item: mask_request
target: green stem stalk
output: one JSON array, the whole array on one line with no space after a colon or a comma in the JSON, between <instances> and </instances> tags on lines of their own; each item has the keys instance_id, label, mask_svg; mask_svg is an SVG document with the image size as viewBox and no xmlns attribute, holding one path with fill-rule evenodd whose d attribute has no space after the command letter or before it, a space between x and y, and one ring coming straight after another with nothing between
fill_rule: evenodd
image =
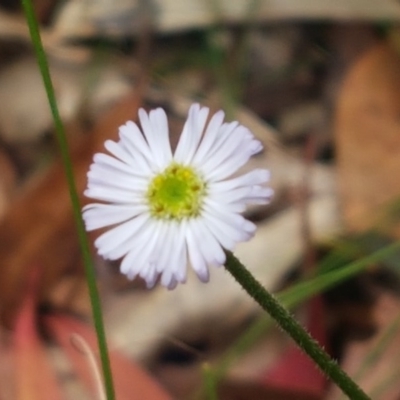
<instances>
[{"instance_id":1,"label":"green stem stalk","mask_svg":"<svg viewBox=\"0 0 400 400\"><path fill-rule=\"evenodd\" d=\"M216 380L213 371L207 363L206 363L202 365L202 371L203 379L205 390L205 398L208 400L218 400Z\"/></svg>"},{"instance_id":2,"label":"green stem stalk","mask_svg":"<svg viewBox=\"0 0 400 400\"><path fill-rule=\"evenodd\" d=\"M75 182L64 126L60 116L50 74L46 55L43 48L38 24L33 5L31 0L21 0L29 28L31 39L33 44L49 103L56 130L56 134L59 145L72 205L74 218L76 223L80 246L83 258L93 317L94 324L97 336L98 344L107 400L115 400L114 389L103 320L100 299L96 283L95 273L90 252L89 242L85 230L81 212L81 208Z\"/></svg>"},{"instance_id":3,"label":"green stem stalk","mask_svg":"<svg viewBox=\"0 0 400 400\"><path fill-rule=\"evenodd\" d=\"M231 252L226 252L227 256L225 267L243 288L278 324L319 367L332 381L336 383L349 398L353 400L371 400L362 390L339 366L319 345L290 314L251 274Z\"/></svg>"}]
</instances>

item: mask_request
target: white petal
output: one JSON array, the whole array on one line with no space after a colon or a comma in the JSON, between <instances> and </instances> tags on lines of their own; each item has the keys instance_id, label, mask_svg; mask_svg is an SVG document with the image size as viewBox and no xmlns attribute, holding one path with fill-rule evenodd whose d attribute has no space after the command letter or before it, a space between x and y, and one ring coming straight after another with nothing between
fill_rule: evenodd
<instances>
[{"instance_id":1,"label":"white petal","mask_svg":"<svg viewBox=\"0 0 400 400\"><path fill-rule=\"evenodd\" d=\"M134 232L124 241L119 242L114 248L107 253L107 258L111 260L116 260L127 255L130 251L134 248L140 247L141 249L148 244L151 240L154 234L153 221L146 221L140 229L138 229Z\"/></svg>"},{"instance_id":2,"label":"white petal","mask_svg":"<svg viewBox=\"0 0 400 400\"><path fill-rule=\"evenodd\" d=\"M90 166L88 175L90 173L101 177L106 178L110 181L113 181L121 179L135 179L148 180L147 176L143 173L131 171L121 171L111 167L103 164L94 163Z\"/></svg>"},{"instance_id":3,"label":"white petal","mask_svg":"<svg viewBox=\"0 0 400 400\"><path fill-rule=\"evenodd\" d=\"M158 274L155 269L155 265L154 264L150 264L146 269L141 271L139 274L146 282L146 287L149 289L153 288L157 280L158 276Z\"/></svg>"},{"instance_id":4,"label":"white petal","mask_svg":"<svg viewBox=\"0 0 400 400\"><path fill-rule=\"evenodd\" d=\"M111 202L119 204L143 204L144 197L136 194L131 191L124 190L100 186L98 185L96 186L91 186L83 193L86 197L94 199L101 201Z\"/></svg>"},{"instance_id":5,"label":"white petal","mask_svg":"<svg viewBox=\"0 0 400 400\"><path fill-rule=\"evenodd\" d=\"M134 235L145 223L149 218L149 214L140 214L140 215L109 230L97 238L95 242L95 245L98 250L99 254L108 257L109 252L116 248L119 243L124 242Z\"/></svg>"},{"instance_id":6,"label":"white petal","mask_svg":"<svg viewBox=\"0 0 400 400\"><path fill-rule=\"evenodd\" d=\"M217 138L218 133L223 121L225 115L223 111L218 111L211 119L208 125L203 138L193 159L193 165L201 165L203 161L203 158L212 147Z\"/></svg>"},{"instance_id":7,"label":"white petal","mask_svg":"<svg viewBox=\"0 0 400 400\"><path fill-rule=\"evenodd\" d=\"M152 169L152 165L153 156L150 149L148 144L144 138L142 133L136 124L129 120L125 125L119 128L120 143L132 156L141 167L144 173L148 173Z\"/></svg>"},{"instance_id":8,"label":"white petal","mask_svg":"<svg viewBox=\"0 0 400 400\"><path fill-rule=\"evenodd\" d=\"M177 282L183 283L186 281L187 273L187 252L185 240L185 235L187 227L186 221L182 221L178 226L178 231L174 240L173 246L174 250L171 260L171 265L173 269L174 276Z\"/></svg>"},{"instance_id":9,"label":"white petal","mask_svg":"<svg viewBox=\"0 0 400 400\"><path fill-rule=\"evenodd\" d=\"M259 186L253 186L251 191L248 196L247 195L245 199L246 203L251 204L265 204L269 203L274 193L273 189L271 188L267 188Z\"/></svg>"},{"instance_id":10,"label":"white petal","mask_svg":"<svg viewBox=\"0 0 400 400\"><path fill-rule=\"evenodd\" d=\"M210 192L208 201L212 201L217 204L221 204L240 201L247 198L247 196L251 194L252 188L250 187L238 187L240 188L233 189L227 192L217 193L211 193Z\"/></svg>"},{"instance_id":11,"label":"white petal","mask_svg":"<svg viewBox=\"0 0 400 400\"><path fill-rule=\"evenodd\" d=\"M224 139L219 147L214 151L210 155L205 162L202 163L201 169L207 174L207 178L209 178L208 173L212 171L217 167L221 165L225 165L225 161L230 159L237 154L241 154L246 153L249 159L252 156L250 144L252 139L248 139L248 130L240 126L234 130L228 139Z\"/></svg>"},{"instance_id":12,"label":"white petal","mask_svg":"<svg viewBox=\"0 0 400 400\"><path fill-rule=\"evenodd\" d=\"M254 231L255 225L249 221L245 219L242 215L230 212L224 206L217 203L211 205L211 203L205 206L204 216L208 216L213 218L216 222L221 224L221 228L224 224L226 229L228 226L232 227L237 233L236 237L237 237L236 241L248 240L248 232Z\"/></svg>"},{"instance_id":13,"label":"white petal","mask_svg":"<svg viewBox=\"0 0 400 400\"><path fill-rule=\"evenodd\" d=\"M211 195L210 198L208 198L204 200L204 204L212 205L213 206L215 204L219 204L224 207L224 209L228 212L236 214L244 212L246 209L246 203L242 199L230 202L226 195L225 197L221 196L217 198L217 202Z\"/></svg>"},{"instance_id":14,"label":"white petal","mask_svg":"<svg viewBox=\"0 0 400 400\"><path fill-rule=\"evenodd\" d=\"M157 137L157 133L154 131L148 115L144 109L139 109L139 117L142 128L144 134L152 154L152 161L157 167L160 172L165 166L163 158L163 152L160 145L159 141Z\"/></svg>"},{"instance_id":15,"label":"white petal","mask_svg":"<svg viewBox=\"0 0 400 400\"><path fill-rule=\"evenodd\" d=\"M178 282L173 276L168 286L166 287L170 290L172 290L177 286Z\"/></svg>"},{"instance_id":16,"label":"white petal","mask_svg":"<svg viewBox=\"0 0 400 400\"><path fill-rule=\"evenodd\" d=\"M148 287L152 287L159 273L170 269L168 262L170 254L172 250L172 246L166 244L166 240L170 239L169 237L170 229L170 225L164 221L154 221L157 226L156 238L151 240L153 241L151 253L146 254L147 262L143 263L142 267L139 272L139 275L146 280Z\"/></svg>"},{"instance_id":17,"label":"white petal","mask_svg":"<svg viewBox=\"0 0 400 400\"><path fill-rule=\"evenodd\" d=\"M253 155L257 154L263 150L263 146L261 142L257 140L253 140L251 143L251 147L252 155Z\"/></svg>"},{"instance_id":18,"label":"white petal","mask_svg":"<svg viewBox=\"0 0 400 400\"><path fill-rule=\"evenodd\" d=\"M258 185L269 181L270 177L270 171L265 169L255 169L243 175L227 180L215 182L210 182L208 188L211 193L225 192L233 189L241 187L246 186Z\"/></svg>"},{"instance_id":19,"label":"white petal","mask_svg":"<svg viewBox=\"0 0 400 400\"><path fill-rule=\"evenodd\" d=\"M198 243L201 251L204 258L208 264L215 264L220 265L225 262L225 255L220 245L210 233L206 227L202 218L197 219L192 221L191 228L195 239Z\"/></svg>"},{"instance_id":20,"label":"white petal","mask_svg":"<svg viewBox=\"0 0 400 400\"><path fill-rule=\"evenodd\" d=\"M186 272L187 258L184 233L185 233L185 222L181 223L175 223L174 228L170 230L170 234L173 235L171 243L171 252L168 259L168 263L166 269L170 270L175 280L182 283L186 281Z\"/></svg>"},{"instance_id":21,"label":"white petal","mask_svg":"<svg viewBox=\"0 0 400 400\"><path fill-rule=\"evenodd\" d=\"M88 188L95 186L107 187L111 189L120 189L135 192L144 193L147 189L149 184L147 179L135 177L135 176L125 176L121 174L118 178L110 179L110 176L96 169L91 169L88 173Z\"/></svg>"},{"instance_id":22,"label":"white petal","mask_svg":"<svg viewBox=\"0 0 400 400\"><path fill-rule=\"evenodd\" d=\"M198 147L205 126L209 111L207 107L200 108L199 104L195 104L190 107L187 120L186 121L173 158L178 162L186 165L190 163Z\"/></svg>"},{"instance_id":23,"label":"white petal","mask_svg":"<svg viewBox=\"0 0 400 400\"><path fill-rule=\"evenodd\" d=\"M148 161L152 161L152 156L151 151L148 144L145 139L143 134L137 125L137 124L132 121L128 121L125 125L122 125L119 129L119 135L121 142L125 145L129 144L130 148L134 150L135 154L137 152L143 155Z\"/></svg>"},{"instance_id":24,"label":"white petal","mask_svg":"<svg viewBox=\"0 0 400 400\"><path fill-rule=\"evenodd\" d=\"M96 153L93 158L94 163L106 167L111 168L112 171L119 171L130 174L134 173L132 167L117 159L107 154L101 153Z\"/></svg>"},{"instance_id":25,"label":"white petal","mask_svg":"<svg viewBox=\"0 0 400 400\"><path fill-rule=\"evenodd\" d=\"M216 134L215 139L208 151L203 155L199 161L195 161L204 166L209 162L209 160L213 159L215 155L222 147L226 146L226 142L228 144L233 137L239 138L239 136L234 134L239 125L238 122L235 121L230 123L223 123L218 130Z\"/></svg>"},{"instance_id":26,"label":"white petal","mask_svg":"<svg viewBox=\"0 0 400 400\"><path fill-rule=\"evenodd\" d=\"M162 223L162 230L159 241L159 250L156 254L156 258L153 260L156 264L156 268L157 272L161 272L167 269L171 269L170 262L172 254L175 250L173 246L174 239L177 235L178 231L176 223L168 221Z\"/></svg>"},{"instance_id":27,"label":"white petal","mask_svg":"<svg viewBox=\"0 0 400 400\"><path fill-rule=\"evenodd\" d=\"M205 213L204 218L210 230L220 243L223 248L229 250L233 250L236 244L239 240L242 237L238 235L237 230L233 229L231 226L222 224L216 219L211 216L207 213Z\"/></svg>"},{"instance_id":28,"label":"white petal","mask_svg":"<svg viewBox=\"0 0 400 400\"><path fill-rule=\"evenodd\" d=\"M151 166L150 168L149 162L142 153L133 148L129 142L125 140L121 140L120 142L116 143L112 141L106 141L105 146L110 153L132 167L131 170L133 175L144 176L148 175L153 172Z\"/></svg>"},{"instance_id":29,"label":"white petal","mask_svg":"<svg viewBox=\"0 0 400 400\"><path fill-rule=\"evenodd\" d=\"M209 213L215 216L219 219L239 228L241 228L242 224L245 219L242 215L232 212L226 208L225 204L222 204L218 202L213 201L210 198L204 205L204 212Z\"/></svg>"},{"instance_id":30,"label":"white petal","mask_svg":"<svg viewBox=\"0 0 400 400\"><path fill-rule=\"evenodd\" d=\"M90 231L123 222L140 214L147 211L148 207L144 205L124 205L104 204L94 203L88 205L83 208L83 218L85 222L86 230Z\"/></svg>"},{"instance_id":31,"label":"white petal","mask_svg":"<svg viewBox=\"0 0 400 400\"><path fill-rule=\"evenodd\" d=\"M168 221L167 223L163 223L164 229L160 236L159 242L160 246L159 257L154 261L157 265L157 272L163 273L164 278L161 279L161 283L165 286L169 286L169 280L172 279L183 283L186 279L186 271L187 257L185 245L186 222L182 222Z\"/></svg>"},{"instance_id":32,"label":"white petal","mask_svg":"<svg viewBox=\"0 0 400 400\"><path fill-rule=\"evenodd\" d=\"M199 243L194 235L192 226L194 221L189 221L188 223L186 235L186 241L188 252L189 259L192 267L201 281L204 282L208 282L209 278L209 273L206 261L200 249Z\"/></svg>"},{"instance_id":33,"label":"white petal","mask_svg":"<svg viewBox=\"0 0 400 400\"><path fill-rule=\"evenodd\" d=\"M132 166L134 171L137 167L137 165L132 156L127 152L125 150L122 146L122 145L111 140L107 140L104 144L105 147L113 156L122 161L126 164Z\"/></svg>"},{"instance_id":34,"label":"white petal","mask_svg":"<svg viewBox=\"0 0 400 400\"><path fill-rule=\"evenodd\" d=\"M162 165L164 169L171 161L172 159L172 154L170 142L169 137L169 131L167 117L164 110L162 108L158 108L158 109L151 111L149 115L153 131L156 133L156 137L158 141L158 147L160 150L160 155L162 159Z\"/></svg>"},{"instance_id":35,"label":"white petal","mask_svg":"<svg viewBox=\"0 0 400 400\"><path fill-rule=\"evenodd\" d=\"M230 158L225 160L223 163L217 166L213 166L213 169L207 175L207 179L211 181L218 181L226 178L232 175L241 167L248 161L252 154L245 148L238 148L236 152L230 156Z\"/></svg>"},{"instance_id":36,"label":"white petal","mask_svg":"<svg viewBox=\"0 0 400 400\"><path fill-rule=\"evenodd\" d=\"M165 270L164 270L161 276L161 280L160 282L163 286L168 287L173 280L174 279L172 273L173 272L169 269Z\"/></svg>"},{"instance_id":37,"label":"white petal","mask_svg":"<svg viewBox=\"0 0 400 400\"><path fill-rule=\"evenodd\" d=\"M146 229L147 233L143 240L137 241L130 251L125 257L122 261L120 268L122 273L127 274L133 279L139 272L149 264L149 259L156 245L160 232L158 223L153 221L149 221L144 228L143 231Z\"/></svg>"}]
</instances>

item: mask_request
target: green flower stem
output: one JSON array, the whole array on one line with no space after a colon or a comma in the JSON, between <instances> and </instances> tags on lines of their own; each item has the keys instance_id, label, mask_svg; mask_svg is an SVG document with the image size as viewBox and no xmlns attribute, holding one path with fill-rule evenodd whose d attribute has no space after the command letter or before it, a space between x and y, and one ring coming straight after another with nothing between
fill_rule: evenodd
<instances>
[{"instance_id":1,"label":"green flower stem","mask_svg":"<svg viewBox=\"0 0 400 400\"><path fill-rule=\"evenodd\" d=\"M243 288L279 325L297 344L319 367L331 380L335 382L350 399L355 400L368 400L370 399L361 389L318 344L290 314L252 275L231 252L226 252L227 256L225 267Z\"/></svg>"},{"instance_id":2,"label":"green flower stem","mask_svg":"<svg viewBox=\"0 0 400 400\"><path fill-rule=\"evenodd\" d=\"M69 153L65 130L59 112L46 56L43 47L40 35L38 24L33 6L31 0L21 0L23 6L31 37L47 95L56 130L56 134L64 167L72 205L74 218L77 226L78 235L83 258L93 317L95 329L96 330L107 400L115 400L114 389L107 346L104 326L99 295L96 283L94 268L91 257L89 242L85 230L81 214L81 208L74 178L72 165Z\"/></svg>"},{"instance_id":3,"label":"green flower stem","mask_svg":"<svg viewBox=\"0 0 400 400\"><path fill-rule=\"evenodd\" d=\"M202 370L203 380L205 388L205 398L208 400L218 400L217 389L216 380L213 371L207 363L206 363L202 365Z\"/></svg>"}]
</instances>

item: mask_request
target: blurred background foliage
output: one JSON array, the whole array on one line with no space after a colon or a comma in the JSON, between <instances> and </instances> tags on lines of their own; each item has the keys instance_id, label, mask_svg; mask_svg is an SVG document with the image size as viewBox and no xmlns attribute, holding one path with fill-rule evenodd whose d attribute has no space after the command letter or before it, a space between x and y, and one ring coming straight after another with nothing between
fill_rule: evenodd
<instances>
[{"instance_id":1,"label":"blurred background foliage","mask_svg":"<svg viewBox=\"0 0 400 400\"><path fill-rule=\"evenodd\" d=\"M400 2L393 0L303 1L183 0L34 0L61 114L67 129L77 185L81 193L86 183L85 175L94 152L101 150L105 138L116 139L118 125L137 116L137 108L163 106L169 113L172 143L176 143L189 105L195 101L226 112L228 119L239 119L265 144L265 152L252 160L248 168L269 167L276 196L270 206L249 208L246 215L260 226L254 240L237 248L237 254L267 288L276 292L324 346L374 399L393 400L400 396L399 341L399 238L400 150ZM68 195L53 133L54 128L19 1L0 0L0 302L1 336L0 399L97 399L87 352L81 345L71 347L71 334L77 334L94 349L95 344L90 327L90 311ZM118 352L112 355L118 399L334 399L342 397L268 320L223 271L213 271L210 284L202 285L191 275L187 284L170 293L160 287L148 292L140 281L128 282L118 272L118 263L111 265L95 257L109 340Z\"/></svg>"}]
</instances>

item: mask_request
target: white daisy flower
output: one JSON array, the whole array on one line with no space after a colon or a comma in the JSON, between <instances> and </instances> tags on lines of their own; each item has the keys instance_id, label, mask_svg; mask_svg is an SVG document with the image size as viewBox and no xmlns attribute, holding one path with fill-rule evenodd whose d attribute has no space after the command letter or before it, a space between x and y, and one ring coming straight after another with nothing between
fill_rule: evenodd
<instances>
[{"instance_id":1,"label":"white daisy flower","mask_svg":"<svg viewBox=\"0 0 400 400\"><path fill-rule=\"evenodd\" d=\"M138 110L142 130L131 120L119 128L119 142L105 141L105 147L111 155L96 153L88 174L88 185L84 195L101 202L87 205L83 210L83 217L88 231L106 227L111 227L95 241L95 246L102 257L112 260L123 258L119 269L131 279L138 275L146 281L148 287L152 287L160 274L162 284L170 289L186 281L188 262L201 281L209 281L209 265L222 266L226 258L224 249L232 250L238 242L249 240L255 234L256 226L241 215L248 203L265 204L272 197L272 189L261 186L269 180L269 170L257 169L237 177L230 177L254 155L261 151L262 146L249 130L236 122L224 123L224 113L220 110L207 122L209 109L195 104L191 107L176 150L171 151L167 118L163 109L159 108L148 113L142 109Z\"/></svg>"}]
</instances>

